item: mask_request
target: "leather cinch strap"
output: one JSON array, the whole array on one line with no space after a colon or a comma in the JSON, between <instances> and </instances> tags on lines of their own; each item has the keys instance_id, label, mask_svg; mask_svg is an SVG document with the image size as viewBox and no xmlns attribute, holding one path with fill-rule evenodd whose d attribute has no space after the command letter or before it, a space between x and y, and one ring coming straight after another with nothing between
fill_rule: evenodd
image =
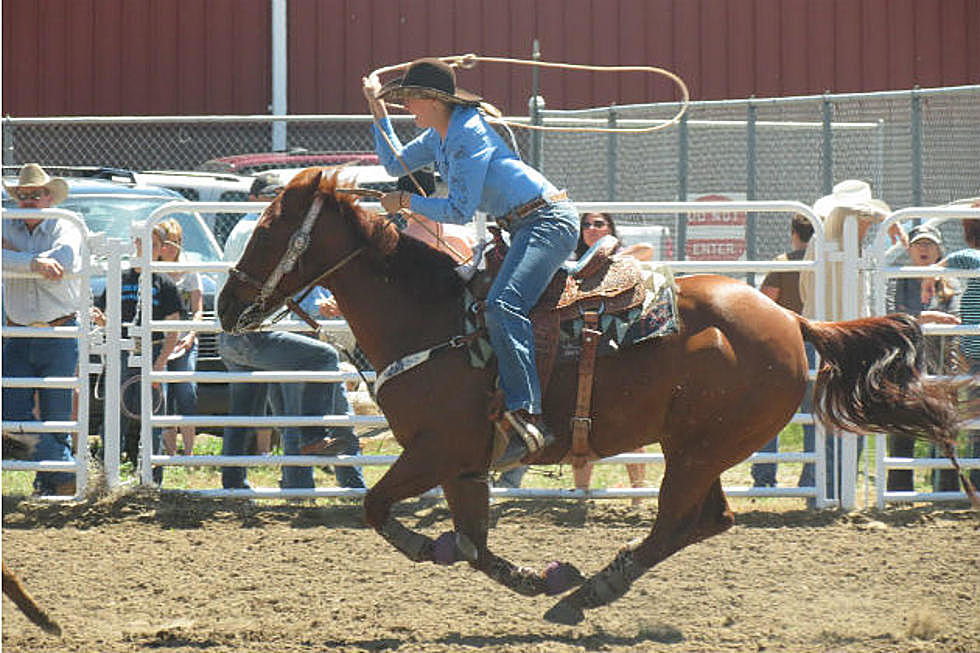
<instances>
[{"instance_id":1,"label":"leather cinch strap","mask_svg":"<svg viewBox=\"0 0 980 653\"><path fill-rule=\"evenodd\" d=\"M599 316L598 311L586 311L583 315L584 325L582 331L582 346L578 372L578 389L575 414L571 419L572 442L571 459L573 467L581 467L590 460L598 457L588 443L592 425L591 412L591 400L594 376L596 354L601 332L598 328Z\"/></svg>"}]
</instances>

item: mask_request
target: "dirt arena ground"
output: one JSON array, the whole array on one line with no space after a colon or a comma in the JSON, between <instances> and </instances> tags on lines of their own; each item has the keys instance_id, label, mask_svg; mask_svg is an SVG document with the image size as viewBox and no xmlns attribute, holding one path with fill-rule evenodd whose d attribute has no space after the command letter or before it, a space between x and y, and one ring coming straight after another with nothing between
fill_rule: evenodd
<instances>
[{"instance_id":1,"label":"dirt arena ground","mask_svg":"<svg viewBox=\"0 0 980 653\"><path fill-rule=\"evenodd\" d=\"M592 611L578 627L556 626L541 619L555 598L523 598L510 593L463 565L447 568L410 563L362 525L359 506L251 504L136 492L73 505L47 505L4 498L3 557L64 629L61 639L45 635L3 599L3 651L123 652L151 650L178 653L357 651L485 652L661 651L675 653L710 651L878 652L889 651L963 652L980 650L979 566L977 515L966 510L910 509L873 513L741 511L733 530L682 551L639 580L625 597L610 607ZM557 557L572 561L588 574L602 568L623 543L648 531L651 509L634 510L619 502L555 503L508 501L493 505L492 547L517 563L540 566ZM398 507L402 521L433 536L451 527L447 510L408 504Z\"/></svg>"}]
</instances>

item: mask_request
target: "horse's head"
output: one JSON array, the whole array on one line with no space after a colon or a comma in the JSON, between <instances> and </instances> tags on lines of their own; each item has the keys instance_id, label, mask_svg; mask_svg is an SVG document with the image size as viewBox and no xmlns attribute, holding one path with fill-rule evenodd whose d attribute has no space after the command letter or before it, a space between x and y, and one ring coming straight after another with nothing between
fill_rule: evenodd
<instances>
[{"instance_id":1,"label":"horse's head","mask_svg":"<svg viewBox=\"0 0 980 653\"><path fill-rule=\"evenodd\" d=\"M328 266L343 260L345 255L357 250L358 240L351 220L339 220L346 211L357 211L351 198L336 195L337 175L334 169L310 168L297 175L262 214L240 259L232 269L217 301L217 313L224 331L235 333L256 329L264 319L280 308L286 300L318 278Z\"/></svg>"}]
</instances>

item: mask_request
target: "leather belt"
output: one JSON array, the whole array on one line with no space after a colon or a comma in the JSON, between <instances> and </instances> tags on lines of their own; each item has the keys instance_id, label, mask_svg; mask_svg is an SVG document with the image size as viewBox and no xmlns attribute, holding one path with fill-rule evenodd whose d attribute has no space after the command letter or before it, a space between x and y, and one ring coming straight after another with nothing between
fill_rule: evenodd
<instances>
[{"instance_id":1,"label":"leather belt","mask_svg":"<svg viewBox=\"0 0 980 653\"><path fill-rule=\"evenodd\" d=\"M7 318L7 325L14 327L32 327L37 328L62 326L76 318L76 314L72 313L59 317L47 322L43 321L37 321L26 324L17 323Z\"/></svg>"},{"instance_id":2,"label":"leather belt","mask_svg":"<svg viewBox=\"0 0 980 653\"><path fill-rule=\"evenodd\" d=\"M546 205L568 199L567 191L561 190L549 196L541 196L534 199L513 209L506 215L496 218L496 224L503 229L509 230L513 230L528 216Z\"/></svg>"}]
</instances>

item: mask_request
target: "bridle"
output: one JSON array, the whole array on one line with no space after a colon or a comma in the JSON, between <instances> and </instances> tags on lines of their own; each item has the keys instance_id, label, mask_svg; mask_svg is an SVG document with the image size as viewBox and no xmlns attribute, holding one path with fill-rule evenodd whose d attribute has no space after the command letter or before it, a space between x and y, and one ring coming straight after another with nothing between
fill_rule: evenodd
<instances>
[{"instance_id":1,"label":"bridle","mask_svg":"<svg viewBox=\"0 0 980 653\"><path fill-rule=\"evenodd\" d=\"M287 297L283 300L276 299L278 285L286 274L292 270L311 242L310 235L323 206L324 196L321 192L316 191L311 205L301 225L291 237L285 252L273 270L264 282L260 282L238 268L238 264L229 269L229 274L257 292L251 303L240 313L232 333L238 336L262 323L263 318L281 303L285 303L287 310L273 320L278 321L289 311L293 311L317 332L318 337L322 337L323 332L320 324L313 318L291 297ZM321 281L340 269L350 261L364 251L365 247L361 246L351 252L312 281L306 285L304 294Z\"/></svg>"}]
</instances>

